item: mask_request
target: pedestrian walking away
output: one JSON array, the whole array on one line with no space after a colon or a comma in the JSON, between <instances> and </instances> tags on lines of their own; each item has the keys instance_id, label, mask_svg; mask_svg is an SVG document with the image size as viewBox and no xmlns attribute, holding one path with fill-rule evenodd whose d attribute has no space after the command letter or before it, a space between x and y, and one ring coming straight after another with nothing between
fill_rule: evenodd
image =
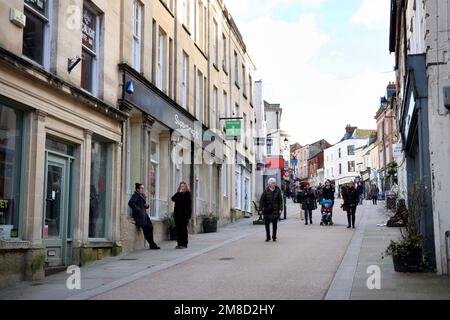
<instances>
[{"instance_id":1,"label":"pedestrian walking away","mask_svg":"<svg viewBox=\"0 0 450 320\"><path fill-rule=\"evenodd\" d=\"M188 186L185 182L181 182L179 186L176 194L172 197L172 201L175 203L174 210L174 215L177 237L177 241L178 245L175 249L186 249L188 246L188 229L189 221L192 215L192 200L191 193Z\"/></svg>"},{"instance_id":2,"label":"pedestrian walking away","mask_svg":"<svg viewBox=\"0 0 450 320\"><path fill-rule=\"evenodd\" d=\"M343 193L344 206L347 211L348 227L346 228L355 228L356 209L359 203L357 191L353 182L350 182L348 186L349 187L346 187Z\"/></svg>"},{"instance_id":3,"label":"pedestrian walking away","mask_svg":"<svg viewBox=\"0 0 450 320\"><path fill-rule=\"evenodd\" d=\"M377 205L377 201L378 197L379 189L376 184L373 184L371 188L371 190L370 194L373 201L373 205Z\"/></svg>"},{"instance_id":4,"label":"pedestrian walking away","mask_svg":"<svg viewBox=\"0 0 450 320\"><path fill-rule=\"evenodd\" d=\"M149 244L151 250L160 250L159 246L154 242L153 233L153 226L151 220L148 215L147 211L150 207L147 203L145 192L145 186L140 183L135 183L135 192L131 198L128 204L132 210L132 216L138 226L142 228L145 238Z\"/></svg>"},{"instance_id":5,"label":"pedestrian walking away","mask_svg":"<svg viewBox=\"0 0 450 320\"><path fill-rule=\"evenodd\" d=\"M264 215L266 232L266 242L271 241L270 230L270 223L272 223L273 232L272 233L272 239L274 242L277 241L277 227L278 221L281 215L281 211L283 206L283 202L282 195L280 188L276 184L276 180L272 178L268 182L268 186L263 193L260 199L260 207Z\"/></svg>"},{"instance_id":6,"label":"pedestrian walking away","mask_svg":"<svg viewBox=\"0 0 450 320\"><path fill-rule=\"evenodd\" d=\"M300 202L305 213L305 225L308 225L308 219L310 224L313 224L312 219L312 211L316 209L317 208L316 203L316 199L314 193L310 187L305 187L299 194L299 202Z\"/></svg>"},{"instance_id":7,"label":"pedestrian walking away","mask_svg":"<svg viewBox=\"0 0 450 320\"><path fill-rule=\"evenodd\" d=\"M363 203L364 193L364 187L362 183L359 183L356 189L357 189L358 199L360 205L364 204Z\"/></svg>"}]
</instances>

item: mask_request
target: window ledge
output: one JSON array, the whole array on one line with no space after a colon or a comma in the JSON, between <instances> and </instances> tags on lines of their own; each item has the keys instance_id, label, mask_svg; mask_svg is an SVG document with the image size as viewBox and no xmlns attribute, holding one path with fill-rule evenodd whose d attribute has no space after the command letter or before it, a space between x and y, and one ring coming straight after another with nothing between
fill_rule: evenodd
<instances>
[{"instance_id":1,"label":"window ledge","mask_svg":"<svg viewBox=\"0 0 450 320\"><path fill-rule=\"evenodd\" d=\"M11 250L30 249L31 247L31 243L28 241L19 240L7 239L1 239L0 242L0 250Z\"/></svg>"},{"instance_id":2,"label":"window ledge","mask_svg":"<svg viewBox=\"0 0 450 320\"><path fill-rule=\"evenodd\" d=\"M103 239L89 239L87 243L82 247L87 248L105 248L114 247L115 245L115 243L111 241Z\"/></svg>"}]
</instances>

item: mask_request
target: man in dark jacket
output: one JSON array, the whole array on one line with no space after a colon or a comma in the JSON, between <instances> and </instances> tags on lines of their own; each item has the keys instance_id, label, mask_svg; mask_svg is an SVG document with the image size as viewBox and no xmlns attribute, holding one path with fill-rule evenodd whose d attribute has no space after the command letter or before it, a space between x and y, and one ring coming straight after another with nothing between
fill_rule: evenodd
<instances>
[{"instance_id":1,"label":"man in dark jacket","mask_svg":"<svg viewBox=\"0 0 450 320\"><path fill-rule=\"evenodd\" d=\"M311 225L312 223L313 225L312 218L312 211L316 209L317 208L316 203L316 197L313 190L309 187L305 187L299 194L299 201L302 205L302 209L304 210L305 214L305 225L308 225L308 218Z\"/></svg>"},{"instance_id":2,"label":"man in dark jacket","mask_svg":"<svg viewBox=\"0 0 450 320\"><path fill-rule=\"evenodd\" d=\"M147 204L144 185L136 182L135 188L136 187L135 192L128 203L132 210L132 216L138 226L142 228L145 238L150 245L150 250L158 250L160 249L154 241L153 236L153 226L151 221L146 211L151 207Z\"/></svg>"},{"instance_id":3,"label":"man in dark jacket","mask_svg":"<svg viewBox=\"0 0 450 320\"><path fill-rule=\"evenodd\" d=\"M268 187L266 189L263 193L260 200L260 207L264 215L266 231L266 242L271 241L270 232L270 224L272 221L273 229L273 236L272 238L274 242L277 240L277 224L280 217L283 204L282 194L280 188L276 186L276 182L275 179L271 178L268 183Z\"/></svg>"},{"instance_id":4,"label":"man in dark jacket","mask_svg":"<svg viewBox=\"0 0 450 320\"><path fill-rule=\"evenodd\" d=\"M346 228L355 228L355 219L356 209L359 203L358 195L357 191L353 182L350 182L346 188L344 189L343 194L344 205L347 211L348 227Z\"/></svg>"}]
</instances>

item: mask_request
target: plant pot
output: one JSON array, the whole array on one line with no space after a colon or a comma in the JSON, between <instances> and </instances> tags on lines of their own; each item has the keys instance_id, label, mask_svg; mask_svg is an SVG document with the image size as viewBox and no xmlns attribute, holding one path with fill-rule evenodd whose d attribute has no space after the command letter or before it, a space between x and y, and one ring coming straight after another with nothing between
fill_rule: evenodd
<instances>
[{"instance_id":1,"label":"plant pot","mask_svg":"<svg viewBox=\"0 0 450 320\"><path fill-rule=\"evenodd\" d=\"M169 231L169 235L170 241L176 241L177 239L177 235L176 228L172 227L174 228L170 228L168 229Z\"/></svg>"},{"instance_id":2,"label":"plant pot","mask_svg":"<svg viewBox=\"0 0 450 320\"><path fill-rule=\"evenodd\" d=\"M206 233L212 233L217 232L217 221L215 220L210 220L206 219L202 221L203 228L203 232Z\"/></svg>"},{"instance_id":3,"label":"plant pot","mask_svg":"<svg viewBox=\"0 0 450 320\"><path fill-rule=\"evenodd\" d=\"M422 255L420 251L421 250L417 250L415 251L403 256L397 255L393 256L394 269L397 273L398 272L414 273L422 271L422 258L421 260Z\"/></svg>"}]
</instances>

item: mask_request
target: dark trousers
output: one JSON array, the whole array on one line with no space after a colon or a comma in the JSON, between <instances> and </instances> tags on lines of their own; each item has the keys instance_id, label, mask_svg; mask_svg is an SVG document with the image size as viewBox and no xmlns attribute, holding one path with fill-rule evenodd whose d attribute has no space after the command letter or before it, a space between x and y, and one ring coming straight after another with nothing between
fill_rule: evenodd
<instances>
[{"instance_id":1,"label":"dark trousers","mask_svg":"<svg viewBox=\"0 0 450 320\"><path fill-rule=\"evenodd\" d=\"M377 196L373 196L372 198L374 206L375 205L377 205Z\"/></svg>"},{"instance_id":2,"label":"dark trousers","mask_svg":"<svg viewBox=\"0 0 450 320\"><path fill-rule=\"evenodd\" d=\"M270 233L270 224L272 221L273 231L273 235L272 239L277 239L277 230L278 218L265 218L266 237L266 239L270 239L271 238Z\"/></svg>"},{"instance_id":3,"label":"dark trousers","mask_svg":"<svg viewBox=\"0 0 450 320\"><path fill-rule=\"evenodd\" d=\"M146 225L141 226L142 229L144 234L145 238L150 245L151 246L153 246L157 244L154 242L153 233L153 226L151 220L147 216L146 223L147 221Z\"/></svg>"},{"instance_id":4,"label":"dark trousers","mask_svg":"<svg viewBox=\"0 0 450 320\"><path fill-rule=\"evenodd\" d=\"M349 228L350 226L355 227L355 220L356 210L357 206L355 205L350 205L349 207L348 205L347 215L348 223Z\"/></svg>"},{"instance_id":5,"label":"dark trousers","mask_svg":"<svg viewBox=\"0 0 450 320\"><path fill-rule=\"evenodd\" d=\"M177 240L178 246L187 247L188 247L188 226L189 222L183 221L176 221L176 226Z\"/></svg>"},{"instance_id":6,"label":"dark trousers","mask_svg":"<svg viewBox=\"0 0 450 320\"><path fill-rule=\"evenodd\" d=\"M312 210L310 209L306 209L304 210L305 214L305 220L307 225L308 223L308 218L309 220L312 225Z\"/></svg>"}]
</instances>

